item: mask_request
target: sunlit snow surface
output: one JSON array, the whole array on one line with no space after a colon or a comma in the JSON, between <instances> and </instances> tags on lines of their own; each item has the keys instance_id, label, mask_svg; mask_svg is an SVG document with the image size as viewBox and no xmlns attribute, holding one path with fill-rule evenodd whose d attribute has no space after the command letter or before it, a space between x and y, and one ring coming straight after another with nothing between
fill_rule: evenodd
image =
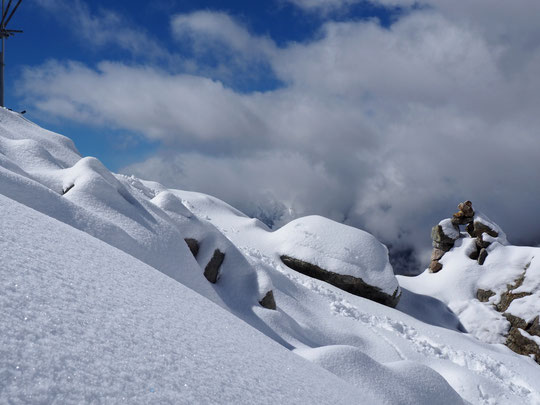
<instances>
[{"instance_id":1,"label":"sunlit snow surface","mask_svg":"<svg viewBox=\"0 0 540 405\"><path fill-rule=\"evenodd\" d=\"M2 219L0 238L0 306L0 402L29 403L121 402L136 403L322 403L455 404L465 400L475 404L540 403L540 369L532 360L515 354L503 346L486 344L461 331L459 321L440 300L412 292L414 279L408 281L396 310L347 293L281 265L279 254L292 253L296 242L313 248L307 257L318 263L348 263L348 272L368 278L388 291L397 283L386 268L387 258L373 241L373 253L357 244L360 231L340 232L341 225L309 224L317 244L309 245L310 234L296 234L291 226L275 232L215 198L197 193L169 190L156 183L111 173L94 158L81 158L68 139L43 130L14 113L0 110L0 204ZM226 254L217 284L212 285L203 277L203 268L217 248ZM274 292L278 311L267 310L258 303L270 289ZM200 252L195 260L183 240L189 237L200 241ZM457 291L455 295L465 300L471 294ZM492 253L485 264L498 258Z\"/></svg>"}]
</instances>

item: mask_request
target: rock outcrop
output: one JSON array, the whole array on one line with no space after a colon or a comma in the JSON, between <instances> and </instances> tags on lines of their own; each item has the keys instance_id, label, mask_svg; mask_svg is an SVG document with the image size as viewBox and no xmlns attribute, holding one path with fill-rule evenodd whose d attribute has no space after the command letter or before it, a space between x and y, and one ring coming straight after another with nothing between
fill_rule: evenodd
<instances>
[{"instance_id":1,"label":"rock outcrop","mask_svg":"<svg viewBox=\"0 0 540 405\"><path fill-rule=\"evenodd\" d=\"M443 266L440 262L445 253L451 250L458 239L468 236L475 239L475 249L469 253L469 258L478 262L479 265L483 265L488 255L487 249L491 243L485 239L485 235L494 238L498 237L499 233L479 217L477 217L470 201L465 201L458 205L458 212L454 213L451 219L445 219L432 228L431 236L433 243L433 248L429 270L430 272L434 273L442 270ZM466 234L461 232L460 226L465 226Z\"/></svg>"},{"instance_id":2,"label":"rock outcrop","mask_svg":"<svg viewBox=\"0 0 540 405\"><path fill-rule=\"evenodd\" d=\"M222 264L225 257L225 254L218 249L216 249L210 261L206 266L204 271L204 275L208 281L212 283L216 283L218 279L219 274L219 270Z\"/></svg>"},{"instance_id":3,"label":"rock outcrop","mask_svg":"<svg viewBox=\"0 0 540 405\"><path fill-rule=\"evenodd\" d=\"M199 250L199 243L196 239L190 238L185 238L185 241L193 256L196 258L198 254Z\"/></svg>"},{"instance_id":4,"label":"rock outcrop","mask_svg":"<svg viewBox=\"0 0 540 405\"><path fill-rule=\"evenodd\" d=\"M523 274L512 283L507 285L507 290L501 294L499 302L493 304L494 308L504 316L510 324L505 344L516 353L533 357L538 364L540 364L540 347L538 343L540 339L540 316L537 315L533 320L529 322L519 317L508 312L507 311L514 300L532 295L532 293L527 291L522 291L516 292L523 284L530 263L525 266ZM478 289L477 294L478 300L482 302L489 302L490 298L496 295L494 291Z\"/></svg>"},{"instance_id":5,"label":"rock outcrop","mask_svg":"<svg viewBox=\"0 0 540 405\"><path fill-rule=\"evenodd\" d=\"M281 255L281 261L290 268L305 275L324 281L350 293L355 295L360 296L391 307L395 307L399 301L400 296L400 292L399 288L395 290L393 295L389 295L385 293L379 288L368 284L360 278L348 275L340 274L326 270L316 265L285 255Z\"/></svg>"},{"instance_id":6,"label":"rock outcrop","mask_svg":"<svg viewBox=\"0 0 540 405\"><path fill-rule=\"evenodd\" d=\"M259 301L260 305L265 308L273 310L276 310L277 308L272 289L265 294L265 295L261 301Z\"/></svg>"}]
</instances>

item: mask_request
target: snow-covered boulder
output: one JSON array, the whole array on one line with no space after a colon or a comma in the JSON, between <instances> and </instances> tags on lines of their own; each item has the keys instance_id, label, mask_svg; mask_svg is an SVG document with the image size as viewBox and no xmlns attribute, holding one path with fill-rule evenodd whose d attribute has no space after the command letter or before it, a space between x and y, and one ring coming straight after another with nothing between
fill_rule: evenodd
<instances>
[{"instance_id":1,"label":"snow-covered boulder","mask_svg":"<svg viewBox=\"0 0 540 405\"><path fill-rule=\"evenodd\" d=\"M353 294L393 307L399 302L400 290L388 258L388 251L386 247L370 234L359 229L344 225L320 216L309 216L292 221L274 233L274 238L279 241L277 248L282 262L289 267L301 273L329 283Z\"/></svg>"}]
</instances>

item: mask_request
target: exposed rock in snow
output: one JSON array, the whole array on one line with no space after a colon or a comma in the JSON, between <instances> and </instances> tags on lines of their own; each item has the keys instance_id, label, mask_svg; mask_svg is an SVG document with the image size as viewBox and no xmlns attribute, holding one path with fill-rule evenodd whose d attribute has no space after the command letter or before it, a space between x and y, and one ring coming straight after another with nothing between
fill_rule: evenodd
<instances>
[{"instance_id":1,"label":"exposed rock in snow","mask_svg":"<svg viewBox=\"0 0 540 405\"><path fill-rule=\"evenodd\" d=\"M540 255L540 249L509 246L504 232L484 215L477 212L467 227L467 233L462 233L455 246L440 259L445 269L438 273L435 279L428 279L425 273L415 278L399 280L416 292L434 296L444 301L458 314L466 329L480 339L493 343L504 343L515 352L531 356L540 364L540 347L535 339L540 337L540 331L537 326L540 312L540 266L534 258ZM432 271L433 260L428 270Z\"/></svg>"},{"instance_id":2,"label":"exposed rock in snow","mask_svg":"<svg viewBox=\"0 0 540 405\"><path fill-rule=\"evenodd\" d=\"M379 288L366 283L361 279L363 278L340 274L323 269L316 265L285 255L280 257L283 263L292 269L310 277L324 281L352 294L357 295L388 306L395 307L399 301L400 296L398 287L391 296L385 293Z\"/></svg>"},{"instance_id":3,"label":"exposed rock in snow","mask_svg":"<svg viewBox=\"0 0 540 405\"><path fill-rule=\"evenodd\" d=\"M277 309L276 303L274 297L272 289L265 294L263 298L260 302L261 306L268 309L275 310Z\"/></svg>"},{"instance_id":4,"label":"exposed rock in snow","mask_svg":"<svg viewBox=\"0 0 540 405\"><path fill-rule=\"evenodd\" d=\"M194 257L197 258L198 253L200 248L199 246L199 242L195 239L191 238L186 238L184 239Z\"/></svg>"},{"instance_id":5,"label":"exposed rock in snow","mask_svg":"<svg viewBox=\"0 0 540 405\"><path fill-rule=\"evenodd\" d=\"M216 283L218 279L219 275L219 271L222 264L225 258L225 254L218 249L216 249L213 254L212 257L206 266L204 270L204 275L208 281L212 283Z\"/></svg>"}]
</instances>

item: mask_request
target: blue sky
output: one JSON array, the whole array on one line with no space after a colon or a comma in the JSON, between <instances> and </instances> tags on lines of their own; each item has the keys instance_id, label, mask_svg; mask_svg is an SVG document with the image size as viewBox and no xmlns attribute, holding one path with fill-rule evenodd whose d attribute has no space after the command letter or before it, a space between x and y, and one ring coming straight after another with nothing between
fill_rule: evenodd
<instances>
[{"instance_id":1,"label":"blue sky","mask_svg":"<svg viewBox=\"0 0 540 405\"><path fill-rule=\"evenodd\" d=\"M23 29L24 33L7 40L6 93L6 105L15 110L27 110L28 118L72 138L83 155L97 156L112 170L118 170L127 165L141 160L159 149L159 142L150 142L142 137L120 128L94 128L66 119L51 119L35 112L15 90L21 71L24 67L40 65L49 60L73 60L92 66L104 60L120 61L127 63L146 63L145 58L122 49L115 45L99 46L93 45L91 39L77 35L77 28L73 26L73 20L66 18L66 9L78 7L67 2L24 0L8 28ZM95 18L99 19L101 11L113 12L134 28L139 29L166 48L185 58L193 58L193 52L189 45L175 40L171 35L170 19L172 15L204 10L224 12L246 25L253 34L271 37L279 47L291 42L309 41L317 36L322 25L331 16L333 20L376 19L386 28L404 12L402 7L386 7L368 2L359 2L346 9L334 9L324 13L306 12L297 6L282 0L254 1L185 0L159 0L153 1L129 0L113 1L96 0L79 2ZM247 79L234 77L224 83L236 90L244 92L272 90L282 85L269 68L258 66L263 73ZM170 66L157 60L152 63L179 74L183 71L182 67ZM205 63L211 65L214 61L206 55ZM133 141L125 141L126 137Z\"/></svg>"},{"instance_id":2,"label":"blue sky","mask_svg":"<svg viewBox=\"0 0 540 405\"><path fill-rule=\"evenodd\" d=\"M7 106L17 110L27 109L29 119L72 138L83 155L98 156L111 170L161 182L167 186L211 193L248 213L279 225L301 215L318 214L366 229L393 246L414 247L424 259L430 254L429 230L434 223L452 214L458 202L469 199L508 231L511 242L540 243L540 217L535 214L540 193L535 174L540 171L539 149L540 61L540 3L536 0L509 2L505 0L456 2L441 0L393 0L141 1L25 0L10 25L26 32L7 41Z\"/></svg>"}]
</instances>

